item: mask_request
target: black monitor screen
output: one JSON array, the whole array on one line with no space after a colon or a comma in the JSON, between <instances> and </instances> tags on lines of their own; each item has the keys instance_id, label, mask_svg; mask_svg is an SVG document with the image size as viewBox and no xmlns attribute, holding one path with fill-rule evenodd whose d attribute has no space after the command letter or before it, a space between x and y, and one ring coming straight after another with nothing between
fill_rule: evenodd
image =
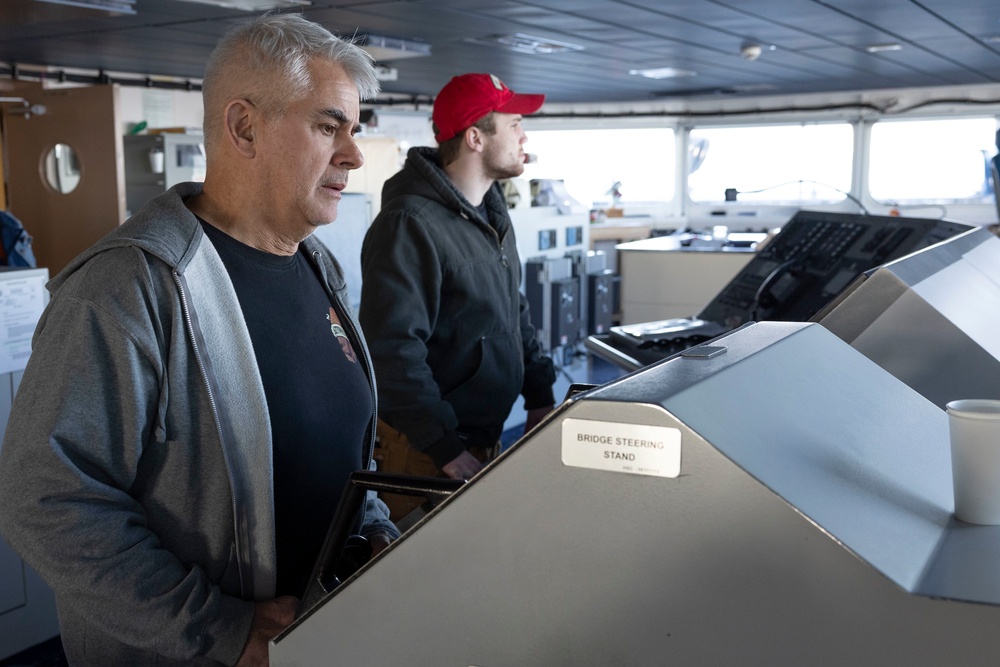
<instances>
[{"instance_id":1,"label":"black monitor screen","mask_svg":"<svg viewBox=\"0 0 1000 667\"><path fill-rule=\"evenodd\" d=\"M970 229L971 225L932 219L809 211L799 211L770 242L766 244L731 282L699 313L698 318L733 328L751 321L807 321L831 301L858 276L866 271Z\"/></svg>"}]
</instances>

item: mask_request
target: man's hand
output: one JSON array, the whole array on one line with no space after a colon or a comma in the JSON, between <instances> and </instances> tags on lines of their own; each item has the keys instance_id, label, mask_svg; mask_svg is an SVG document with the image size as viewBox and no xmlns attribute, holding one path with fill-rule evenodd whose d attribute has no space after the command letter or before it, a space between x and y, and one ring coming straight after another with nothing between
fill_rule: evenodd
<instances>
[{"instance_id":1,"label":"man's hand","mask_svg":"<svg viewBox=\"0 0 1000 667\"><path fill-rule=\"evenodd\" d=\"M368 538L372 551L371 558L375 557L389 546L391 541L385 534L377 534Z\"/></svg>"},{"instance_id":2,"label":"man's hand","mask_svg":"<svg viewBox=\"0 0 1000 667\"><path fill-rule=\"evenodd\" d=\"M283 596L273 600L256 603L249 637L236 667L265 667L269 666L268 642L293 622L299 600L292 596Z\"/></svg>"},{"instance_id":3,"label":"man's hand","mask_svg":"<svg viewBox=\"0 0 1000 667\"><path fill-rule=\"evenodd\" d=\"M459 456L443 466L442 471L449 477L455 479L469 479L482 469L482 463L467 451L463 451Z\"/></svg>"},{"instance_id":4,"label":"man's hand","mask_svg":"<svg viewBox=\"0 0 1000 667\"><path fill-rule=\"evenodd\" d=\"M525 425L525 433L527 433L540 423L544 418L547 415L554 409L554 405L550 405L539 408L528 410Z\"/></svg>"}]
</instances>

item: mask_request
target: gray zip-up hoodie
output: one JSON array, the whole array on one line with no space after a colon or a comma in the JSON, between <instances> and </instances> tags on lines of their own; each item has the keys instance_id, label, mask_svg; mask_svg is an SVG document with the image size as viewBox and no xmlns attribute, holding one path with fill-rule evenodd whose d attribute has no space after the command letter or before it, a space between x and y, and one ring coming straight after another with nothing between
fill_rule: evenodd
<instances>
[{"instance_id":1,"label":"gray zip-up hoodie","mask_svg":"<svg viewBox=\"0 0 1000 667\"><path fill-rule=\"evenodd\" d=\"M255 601L273 598L276 582L270 426L264 391L235 292L216 250L182 202L200 192L200 184L181 184L146 204L134 217L85 252L47 285L53 296L35 332L32 353L14 402L0 457L0 532L55 591L64 646L71 665L203 665L236 663L247 638ZM324 279L325 286L349 315L343 274L330 252L320 242L306 238L305 246ZM362 534L399 534L372 493L365 507ZM370 359L358 326L351 319L346 326L376 394ZM375 417L373 413L362 461L371 466Z\"/></svg>"}]
</instances>

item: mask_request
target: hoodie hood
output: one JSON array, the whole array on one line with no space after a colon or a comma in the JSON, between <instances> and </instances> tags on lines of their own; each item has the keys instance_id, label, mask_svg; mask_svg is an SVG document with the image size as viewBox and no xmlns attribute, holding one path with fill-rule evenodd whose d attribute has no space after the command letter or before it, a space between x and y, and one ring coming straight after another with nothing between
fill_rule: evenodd
<instances>
[{"instance_id":1,"label":"hoodie hood","mask_svg":"<svg viewBox=\"0 0 1000 667\"><path fill-rule=\"evenodd\" d=\"M452 183L440 164L437 149L428 147L414 147L409 150L402 170L387 180L382 190L382 202L384 207L397 196L419 196L439 203L453 210L475 212L474 208Z\"/></svg>"},{"instance_id":2,"label":"hoodie hood","mask_svg":"<svg viewBox=\"0 0 1000 667\"><path fill-rule=\"evenodd\" d=\"M389 204L393 199L403 196L416 196L436 202L458 213L467 219L484 222L479 212L453 184L440 164L437 149L429 147L414 147L409 150L402 170L386 181L382 193L382 208L389 208ZM494 183L484 197L484 201L492 218L501 222L504 226L507 218L505 200L498 184Z\"/></svg>"}]
</instances>

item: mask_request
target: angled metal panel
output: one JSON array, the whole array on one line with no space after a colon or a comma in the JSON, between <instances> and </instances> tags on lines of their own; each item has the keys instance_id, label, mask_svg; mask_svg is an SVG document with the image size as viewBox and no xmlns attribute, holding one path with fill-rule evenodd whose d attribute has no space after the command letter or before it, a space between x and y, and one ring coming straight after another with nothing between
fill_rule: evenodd
<instances>
[{"instance_id":1,"label":"angled metal panel","mask_svg":"<svg viewBox=\"0 0 1000 667\"><path fill-rule=\"evenodd\" d=\"M1000 528L985 527L975 552L960 544L942 561L935 546L956 536L950 517L945 414L816 324L758 323L713 341L727 352L704 360L677 356L570 401L271 644L273 666L320 664L334 656L348 664L423 665L876 664L988 664L1000 648L993 628L1000 619L998 575L983 565L1000 557ZM562 464L567 419L595 421L621 428L676 428L681 438L681 475L668 478ZM960 591L986 591L988 604L950 601L919 594L923 585L940 597L957 598Z\"/></svg>"}]
</instances>

